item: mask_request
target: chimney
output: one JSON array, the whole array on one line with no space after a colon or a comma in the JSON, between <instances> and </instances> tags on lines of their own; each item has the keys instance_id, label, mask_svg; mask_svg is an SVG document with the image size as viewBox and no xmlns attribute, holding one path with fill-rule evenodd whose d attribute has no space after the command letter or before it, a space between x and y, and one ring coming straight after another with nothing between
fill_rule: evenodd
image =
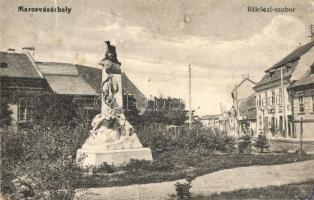
<instances>
[{"instance_id":1,"label":"chimney","mask_svg":"<svg viewBox=\"0 0 314 200\"><path fill-rule=\"evenodd\" d=\"M23 47L22 50L23 53L28 53L26 52L30 53L34 58L35 54L35 48L33 47Z\"/></svg>"},{"instance_id":2,"label":"chimney","mask_svg":"<svg viewBox=\"0 0 314 200\"><path fill-rule=\"evenodd\" d=\"M15 49L12 48L8 48L10 49L7 49L7 53L15 53Z\"/></svg>"}]
</instances>

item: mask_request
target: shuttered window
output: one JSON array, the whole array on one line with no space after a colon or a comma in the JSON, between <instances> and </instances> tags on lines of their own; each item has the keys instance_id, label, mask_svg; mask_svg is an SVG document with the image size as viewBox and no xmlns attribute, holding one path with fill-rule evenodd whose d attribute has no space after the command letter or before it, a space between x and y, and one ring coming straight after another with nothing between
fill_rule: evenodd
<instances>
[{"instance_id":1,"label":"shuttered window","mask_svg":"<svg viewBox=\"0 0 314 200\"><path fill-rule=\"evenodd\" d=\"M299 97L299 111L300 113L304 113L304 97Z\"/></svg>"}]
</instances>

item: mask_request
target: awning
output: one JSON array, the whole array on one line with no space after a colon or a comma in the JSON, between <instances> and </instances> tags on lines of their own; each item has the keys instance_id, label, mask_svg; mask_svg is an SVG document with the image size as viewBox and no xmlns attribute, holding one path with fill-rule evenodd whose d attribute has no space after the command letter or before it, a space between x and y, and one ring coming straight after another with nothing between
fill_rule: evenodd
<instances>
[{"instance_id":1,"label":"awning","mask_svg":"<svg viewBox=\"0 0 314 200\"><path fill-rule=\"evenodd\" d=\"M73 95L97 95L96 91L87 84L81 77L77 76L48 75L46 75L45 78L53 91L58 94Z\"/></svg>"}]
</instances>

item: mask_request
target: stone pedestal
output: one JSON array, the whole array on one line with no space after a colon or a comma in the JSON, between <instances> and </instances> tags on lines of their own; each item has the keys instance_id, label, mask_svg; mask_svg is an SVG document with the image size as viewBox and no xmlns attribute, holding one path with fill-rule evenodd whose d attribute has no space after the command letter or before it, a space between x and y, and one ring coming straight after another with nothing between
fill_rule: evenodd
<instances>
[{"instance_id":1,"label":"stone pedestal","mask_svg":"<svg viewBox=\"0 0 314 200\"><path fill-rule=\"evenodd\" d=\"M140 148L136 149L123 149L119 150L99 151L93 151L81 149L80 148L77 152L77 157L84 157L86 158L82 161L82 165L83 167L92 166L98 166L105 162L108 164L112 164L116 166L123 165L127 164L131 159L135 159L142 160L142 159L152 161L152 157L151 150L148 148Z\"/></svg>"},{"instance_id":2,"label":"stone pedestal","mask_svg":"<svg viewBox=\"0 0 314 200\"><path fill-rule=\"evenodd\" d=\"M131 125L125 120L124 122L124 126L117 129L108 128L105 126L101 126L96 132L92 133L88 139L86 140L81 149L77 150L77 162L84 167L91 166L98 166L105 162L108 164L118 165L122 165L128 163L132 159L147 160L152 161L152 154L150 148L143 148L143 147L136 134L131 131L132 129Z\"/></svg>"},{"instance_id":3,"label":"stone pedestal","mask_svg":"<svg viewBox=\"0 0 314 200\"><path fill-rule=\"evenodd\" d=\"M140 142L136 134L129 135L128 133L122 134L120 138L116 139L119 134L118 134L117 130L109 129L104 126L97 130L97 134L92 134L85 142L81 149L77 151L77 163L83 167L94 166L98 166L105 162L108 164L119 165L123 165L128 163L131 159L146 160L153 161L151 150L148 148L144 148Z\"/></svg>"}]
</instances>

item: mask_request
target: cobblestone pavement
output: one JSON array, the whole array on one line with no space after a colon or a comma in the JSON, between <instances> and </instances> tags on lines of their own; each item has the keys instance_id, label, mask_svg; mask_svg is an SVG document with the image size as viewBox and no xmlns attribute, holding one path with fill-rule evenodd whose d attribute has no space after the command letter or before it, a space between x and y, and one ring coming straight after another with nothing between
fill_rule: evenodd
<instances>
[{"instance_id":1,"label":"cobblestone pavement","mask_svg":"<svg viewBox=\"0 0 314 200\"><path fill-rule=\"evenodd\" d=\"M314 160L307 161L287 164L266 166L258 166L242 167L223 170L198 177L192 182L193 186L191 191L195 194L200 194L209 195L217 192L230 191L241 189L247 189L263 187L274 185L278 185L301 182L314 179ZM150 184L136 185L117 187L93 188L86 190L93 193L98 196L89 196L83 199L90 200L156 200L167 199L169 194L174 192L174 184L178 181L172 181L170 182L154 183ZM181 181L185 180L178 180Z\"/></svg>"}]
</instances>

